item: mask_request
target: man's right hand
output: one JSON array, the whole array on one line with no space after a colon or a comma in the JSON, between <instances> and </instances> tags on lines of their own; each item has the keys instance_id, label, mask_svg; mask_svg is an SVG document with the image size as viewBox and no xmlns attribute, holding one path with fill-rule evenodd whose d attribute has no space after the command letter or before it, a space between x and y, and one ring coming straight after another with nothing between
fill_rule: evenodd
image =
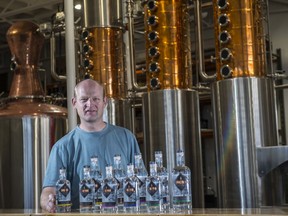
<instances>
[{"instance_id":1,"label":"man's right hand","mask_svg":"<svg viewBox=\"0 0 288 216\"><path fill-rule=\"evenodd\" d=\"M56 211L56 194L55 190L56 191L54 187L47 187L42 190L41 199L41 208L45 211L52 213L55 213Z\"/></svg>"}]
</instances>

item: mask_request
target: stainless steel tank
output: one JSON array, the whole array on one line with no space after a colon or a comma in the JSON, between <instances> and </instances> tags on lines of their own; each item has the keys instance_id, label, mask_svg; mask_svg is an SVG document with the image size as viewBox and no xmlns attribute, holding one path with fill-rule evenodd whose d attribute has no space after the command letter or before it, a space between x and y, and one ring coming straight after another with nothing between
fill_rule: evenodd
<instances>
[{"instance_id":1,"label":"stainless steel tank","mask_svg":"<svg viewBox=\"0 0 288 216\"><path fill-rule=\"evenodd\" d=\"M163 152L163 162L170 174L176 164L176 154L177 150L182 149L185 154L185 164L191 169L192 195L192 201L193 207L204 207L203 178L201 140L200 141L199 99L198 92L191 90L178 90L166 89L164 90L153 91L143 95L143 107L145 150L145 158L146 163L155 160L154 156L154 152L159 150ZM169 180L169 187L171 190L173 182ZM172 191L170 191L170 195L172 195Z\"/></svg>"},{"instance_id":2,"label":"stainless steel tank","mask_svg":"<svg viewBox=\"0 0 288 216\"><path fill-rule=\"evenodd\" d=\"M7 40L11 51L13 63L14 75L10 90L9 97L0 102L0 172L0 209L36 209L40 208L40 197L45 169L51 147L57 140L67 132L67 112L66 108L44 103L44 93L38 76L38 62L44 38L37 30L38 26L33 23L26 21L21 21L12 25L7 32Z\"/></svg>"}]
</instances>

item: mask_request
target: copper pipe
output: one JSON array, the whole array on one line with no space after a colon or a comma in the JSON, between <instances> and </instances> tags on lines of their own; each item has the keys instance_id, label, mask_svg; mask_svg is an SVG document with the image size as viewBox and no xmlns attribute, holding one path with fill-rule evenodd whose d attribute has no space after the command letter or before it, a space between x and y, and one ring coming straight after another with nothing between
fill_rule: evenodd
<instances>
[{"instance_id":1,"label":"copper pipe","mask_svg":"<svg viewBox=\"0 0 288 216\"><path fill-rule=\"evenodd\" d=\"M127 24L128 28L128 38L129 56L130 56L129 61L129 69L130 73L127 75L131 77L132 90L140 91L148 89L147 88L147 86L141 86L137 83L136 78L136 71L135 67L136 67L135 59L135 55L134 36L134 32L135 34L134 27L133 8L133 1L131 0L127 0L126 2L127 10L126 15L128 22Z\"/></svg>"},{"instance_id":2,"label":"copper pipe","mask_svg":"<svg viewBox=\"0 0 288 216\"><path fill-rule=\"evenodd\" d=\"M216 78L216 73L212 75L208 75L205 71L204 52L203 45L202 26L202 4L200 0L195 0L195 11L196 17L195 15L196 21L196 27L197 31L196 38L197 43L196 46L198 48L198 52L197 55L198 61L197 66L198 64L197 70L197 74L199 74L201 78L205 81L215 80ZM201 88L203 87L199 86L198 77L197 79L196 86Z\"/></svg>"}]
</instances>

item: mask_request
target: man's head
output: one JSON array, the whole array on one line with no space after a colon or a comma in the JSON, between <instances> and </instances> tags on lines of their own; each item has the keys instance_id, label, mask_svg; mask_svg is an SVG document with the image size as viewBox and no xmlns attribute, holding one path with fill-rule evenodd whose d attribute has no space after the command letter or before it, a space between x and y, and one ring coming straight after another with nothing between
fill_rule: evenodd
<instances>
[{"instance_id":1,"label":"man's head","mask_svg":"<svg viewBox=\"0 0 288 216\"><path fill-rule=\"evenodd\" d=\"M102 123L103 121L103 114L106 104L107 100L105 95L105 91L102 85L96 81L91 79L87 79L78 83L75 87L74 92L74 96L72 99L72 104L75 109L76 109L80 119L82 126L82 124L87 125L95 123Z\"/></svg>"}]
</instances>

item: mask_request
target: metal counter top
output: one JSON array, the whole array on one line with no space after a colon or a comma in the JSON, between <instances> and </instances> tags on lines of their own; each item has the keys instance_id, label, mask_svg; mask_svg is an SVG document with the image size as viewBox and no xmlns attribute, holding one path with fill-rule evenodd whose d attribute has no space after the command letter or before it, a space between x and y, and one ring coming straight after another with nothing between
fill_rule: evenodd
<instances>
[{"instance_id":1,"label":"metal counter top","mask_svg":"<svg viewBox=\"0 0 288 216\"><path fill-rule=\"evenodd\" d=\"M288 215L288 207L264 207L266 208L252 209L215 209L211 208L201 209L194 209L190 212L168 213L138 213L137 215L149 216L150 215L173 216L173 215L177 216L181 215L204 216L202 215L213 216L224 216L222 215L229 216L227 215L235 216L239 215L256 216L264 216L262 215L277 216ZM98 215L113 216L117 215L126 216L136 215L137 214L129 213L131 214L123 213L116 213L112 214L106 213L80 213L77 211L69 213L46 213L41 210L25 209L26 210L20 209L0 209L0 215L21 216L37 216L60 215Z\"/></svg>"}]
</instances>

